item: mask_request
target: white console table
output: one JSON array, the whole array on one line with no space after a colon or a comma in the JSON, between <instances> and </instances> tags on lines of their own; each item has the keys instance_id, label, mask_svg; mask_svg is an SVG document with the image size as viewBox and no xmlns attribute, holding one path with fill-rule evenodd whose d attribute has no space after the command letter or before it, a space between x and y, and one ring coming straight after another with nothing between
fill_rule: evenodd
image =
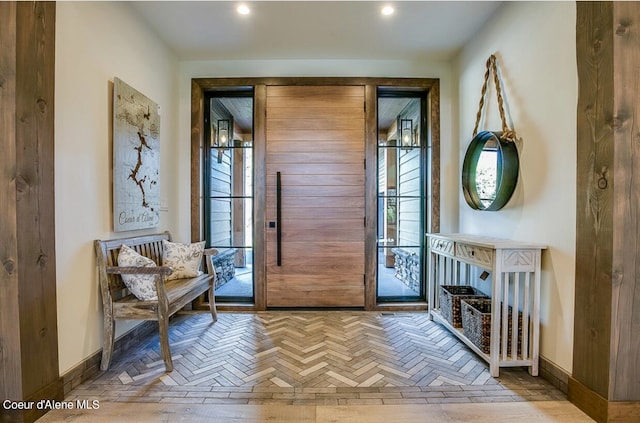
<instances>
[{"instance_id":1,"label":"white console table","mask_svg":"<svg viewBox=\"0 0 640 423\"><path fill-rule=\"evenodd\" d=\"M470 348L489 363L491 375L498 378L500 367L526 366L534 377L538 375L539 349L540 281L541 251L547 247L537 244L463 234L427 234L429 256L428 289L428 299L430 316L448 329ZM491 324L490 353L486 354L468 339L459 328L455 328L440 314L438 296L439 285L475 285L491 297ZM522 341L519 347L517 340L519 329L518 313L513 312L511 317L512 321L511 341L509 346L508 340L509 306L522 312ZM492 292L486 292L489 286ZM483 282L490 277L490 282Z\"/></svg>"}]
</instances>

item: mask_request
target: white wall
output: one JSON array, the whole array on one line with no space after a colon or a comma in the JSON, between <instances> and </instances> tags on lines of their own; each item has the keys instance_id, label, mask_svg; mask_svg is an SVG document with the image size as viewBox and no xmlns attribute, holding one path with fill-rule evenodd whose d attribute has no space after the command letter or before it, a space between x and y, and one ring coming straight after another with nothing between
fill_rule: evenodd
<instances>
[{"instance_id":1,"label":"white wall","mask_svg":"<svg viewBox=\"0 0 640 423\"><path fill-rule=\"evenodd\" d=\"M457 194L458 149L452 138L454 117L452 68L450 63L415 63L396 61L298 60L185 62L180 65L154 34L145 29L126 4L115 2L58 2L57 7L56 46L56 134L56 225L58 318L60 373L64 373L100 349L102 344L102 309L95 268L93 241L169 229L178 241L188 241L190 234L190 140L191 77L278 77L291 76L424 77L441 79L441 128L443 183L442 188L443 230L454 230L457 224L458 199ZM170 211L161 213L161 226L155 230L120 233L112 233L111 174L112 80L117 76L156 102L161 106L161 198ZM135 326L133 322L123 322L116 325L116 337Z\"/></svg>"},{"instance_id":2,"label":"white wall","mask_svg":"<svg viewBox=\"0 0 640 423\"><path fill-rule=\"evenodd\" d=\"M441 130L441 203L442 207L441 218L441 227L443 231L452 231L457 227L458 213L458 184L456 177L458 170L458 146L451 135L456 121L454 90L455 81L451 62L412 62L392 60L307 60L250 60L238 61L182 62L180 66L180 92L179 129L181 136L186 137L190 134L191 78L254 77L379 77L440 78ZM189 164L189 151L185 149L179 152L179 162ZM180 166L180 180L189 180L189 167ZM180 192L179 204L187 204L189 200L189 191ZM181 223L180 231L185 234L189 233L189 221L185 218Z\"/></svg>"},{"instance_id":3,"label":"white wall","mask_svg":"<svg viewBox=\"0 0 640 423\"><path fill-rule=\"evenodd\" d=\"M102 347L102 309L95 267L93 240L113 238L177 228L176 202L178 187L185 183L175 178L173 158L179 150L189 151L189 136L180 140L177 134L177 61L161 43L134 18L126 4L117 2L57 2L55 89L56 93L55 140L56 244L59 359L61 375ZM161 212L161 226L153 231L112 233L111 171L112 81L117 76L159 104L161 109L161 199L171 205L168 212ZM133 327L133 323L123 322L116 326L116 336ZM187 239L176 234L175 238L180 241Z\"/></svg>"},{"instance_id":4,"label":"white wall","mask_svg":"<svg viewBox=\"0 0 640 423\"><path fill-rule=\"evenodd\" d=\"M190 240L190 80L195 77L371 76L441 78L441 100L442 232L460 231L543 242L551 247L543 258L543 312L542 355L567 370L571 370L575 249L575 113L577 98L577 81L575 59L575 3L506 3L491 24L464 48L454 65L450 63L348 60L289 60L178 62L161 42L139 22L126 4L117 2L58 2L56 33L56 112L55 125L56 249L58 296L58 325L61 374L102 348L102 315L92 242L141 232L113 233L111 219L111 81L117 76L161 105L161 198L170 208L161 214L161 225L157 230L171 230L178 241ZM460 164L472 131L486 57L496 51L503 71L509 112L523 141L521 152L521 175L514 199L500 212L472 212L463 201L459 183ZM494 97L490 98L487 128L499 128ZM118 324L116 336L133 327L132 323Z\"/></svg>"},{"instance_id":5,"label":"white wall","mask_svg":"<svg viewBox=\"0 0 640 423\"><path fill-rule=\"evenodd\" d=\"M577 84L575 30L575 2L508 2L500 8L497 14L463 50L457 59L459 108L459 124L455 135L459 140L459 159L461 164L467 146L471 140L485 69L485 60L493 53L497 55L506 98L506 108L522 141L519 145L520 161L520 176L514 196L503 210L496 212L478 212L469 208L458 189L460 232L539 242L549 247L543 255L541 355L570 373L572 366L575 267L576 183L576 126ZM491 88L485 101L485 122L480 129L501 130L495 91Z\"/></svg>"}]
</instances>

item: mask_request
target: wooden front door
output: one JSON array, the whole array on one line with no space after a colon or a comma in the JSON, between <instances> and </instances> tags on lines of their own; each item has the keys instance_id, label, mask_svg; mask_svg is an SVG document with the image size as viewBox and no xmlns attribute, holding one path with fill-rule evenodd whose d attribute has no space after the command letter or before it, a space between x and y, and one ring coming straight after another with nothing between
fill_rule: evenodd
<instances>
[{"instance_id":1,"label":"wooden front door","mask_svg":"<svg viewBox=\"0 0 640 423\"><path fill-rule=\"evenodd\" d=\"M364 86L269 86L267 90L266 115L267 239L267 307L344 307L364 305L365 217L365 139Z\"/></svg>"}]
</instances>

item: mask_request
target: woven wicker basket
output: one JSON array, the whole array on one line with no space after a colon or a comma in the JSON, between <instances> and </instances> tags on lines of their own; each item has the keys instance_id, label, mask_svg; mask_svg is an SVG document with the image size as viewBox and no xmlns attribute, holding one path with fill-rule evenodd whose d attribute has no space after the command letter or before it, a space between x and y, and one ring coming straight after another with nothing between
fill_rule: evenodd
<instances>
[{"instance_id":1,"label":"woven wicker basket","mask_svg":"<svg viewBox=\"0 0 640 423\"><path fill-rule=\"evenodd\" d=\"M461 303L461 299L487 298L486 295L474 287L466 285L441 285L439 292L439 297L440 311L443 317L456 328L462 327Z\"/></svg>"},{"instance_id":2,"label":"woven wicker basket","mask_svg":"<svg viewBox=\"0 0 640 423\"><path fill-rule=\"evenodd\" d=\"M465 299L461 301L462 313L462 321L463 333L469 340L486 354L490 354L491 324L491 299ZM512 306L508 307L508 351L511 352L513 326L512 323ZM522 313L518 311L518 351L521 351L522 339Z\"/></svg>"}]
</instances>

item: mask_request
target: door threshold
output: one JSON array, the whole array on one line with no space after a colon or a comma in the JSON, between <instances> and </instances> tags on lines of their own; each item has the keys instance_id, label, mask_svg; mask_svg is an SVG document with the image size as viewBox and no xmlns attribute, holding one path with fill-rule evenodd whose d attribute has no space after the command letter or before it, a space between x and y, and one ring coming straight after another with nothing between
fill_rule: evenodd
<instances>
[{"instance_id":1,"label":"door threshold","mask_svg":"<svg viewBox=\"0 0 640 423\"><path fill-rule=\"evenodd\" d=\"M299 307L293 306L291 307L267 307L267 311L283 311L281 310L290 311L365 311L364 307Z\"/></svg>"},{"instance_id":2,"label":"door threshold","mask_svg":"<svg viewBox=\"0 0 640 423\"><path fill-rule=\"evenodd\" d=\"M387 311L391 312L400 311L428 311L428 306L427 302L423 301L421 302L393 302L377 303L374 309L376 311Z\"/></svg>"}]
</instances>

